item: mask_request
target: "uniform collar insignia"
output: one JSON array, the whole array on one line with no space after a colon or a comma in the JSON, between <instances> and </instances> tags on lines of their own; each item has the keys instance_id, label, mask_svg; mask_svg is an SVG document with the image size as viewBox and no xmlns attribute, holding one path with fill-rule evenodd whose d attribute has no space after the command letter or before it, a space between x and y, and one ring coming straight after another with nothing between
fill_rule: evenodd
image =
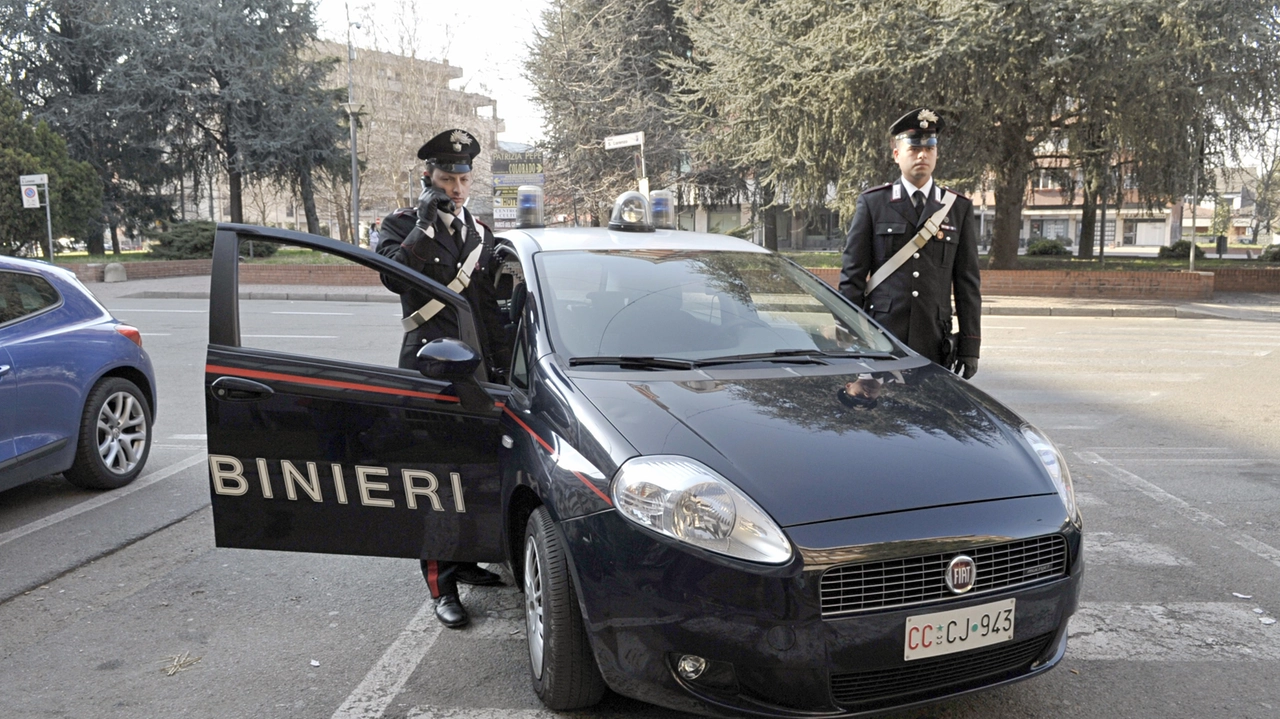
<instances>
[{"instance_id":1,"label":"uniform collar insignia","mask_svg":"<svg viewBox=\"0 0 1280 719\"><path fill-rule=\"evenodd\" d=\"M902 194L903 189L901 183L893 183L892 190L892 200L895 201L901 200Z\"/></svg>"}]
</instances>

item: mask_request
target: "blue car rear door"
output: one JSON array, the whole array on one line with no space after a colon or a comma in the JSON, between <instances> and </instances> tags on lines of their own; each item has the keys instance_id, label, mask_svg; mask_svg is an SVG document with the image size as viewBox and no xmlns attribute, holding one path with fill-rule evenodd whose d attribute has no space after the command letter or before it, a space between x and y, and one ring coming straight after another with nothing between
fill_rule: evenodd
<instances>
[{"instance_id":1,"label":"blue car rear door","mask_svg":"<svg viewBox=\"0 0 1280 719\"><path fill-rule=\"evenodd\" d=\"M397 298L377 281L386 271L461 309L462 340L477 346L469 309L461 297L392 261L346 244L301 233L221 224L216 239L210 303L210 332L205 379L210 485L217 546L226 547L397 557L487 561L502 561L501 482L496 461L500 438L498 423L506 388L482 383L494 401L491 406L464 408L446 383L396 366L401 336ZM257 267L237 261L243 244L251 241L260 255L270 242L283 242L281 253L307 249L325 264L328 282L350 284L350 292L295 301L249 299L242 285Z\"/></svg>"}]
</instances>

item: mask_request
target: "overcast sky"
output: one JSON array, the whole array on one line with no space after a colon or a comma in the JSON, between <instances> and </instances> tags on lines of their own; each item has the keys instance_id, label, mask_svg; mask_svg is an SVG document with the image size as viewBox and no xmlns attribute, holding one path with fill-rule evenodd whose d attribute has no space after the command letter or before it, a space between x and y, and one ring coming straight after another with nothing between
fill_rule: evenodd
<instances>
[{"instance_id":1,"label":"overcast sky","mask_svg":"<svg viewBox=\"0 0 1280 719\"><path fill-rule=\"evenodd\" d=\"M533 89L523 77L523 62L546 0L455 0L451 3L404 0L316 0L317 20L322 38L345 43L348 10L351 22L360 22L361 28L352 30L352 43L357 47L400 53L406 24L417 23L420 37L432 36L445 39L431 47L416 47L414 54L420 58L447 62L462 68L464 75L450 86L493 97L497 102L498 115L505 121L506 131L498 136L502 141L529 142L542 138L542 117L530 98Z\"/></svg>"}]
</instances>

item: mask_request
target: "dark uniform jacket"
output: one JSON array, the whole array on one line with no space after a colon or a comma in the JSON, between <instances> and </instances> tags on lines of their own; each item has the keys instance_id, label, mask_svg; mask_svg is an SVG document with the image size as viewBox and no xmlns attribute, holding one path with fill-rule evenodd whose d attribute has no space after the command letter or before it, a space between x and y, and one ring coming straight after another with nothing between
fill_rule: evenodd
<instances>
[{"instance_id":1,"label":"dark uniform jacket","mask_svg":"<svg viewBox=\"0 0 1280 719\"><path fill-rule=\"evenodd\" d=\"M865 191L859 198L844 252L839 291L866 311L869 315L915 351L939 363L943 359L945 339L951 328L953 289L960 336L958 356L979 357L981 297L976 228L970 199L959 195L939 228L939 233L872 291L869 297L864 295L869 277L910 240L929 217L942 207L942 189L935 183L918 218L908 192L900 181Z\"/></svg>"},{"instance_id":2,"label":"dark uniform jacket","mask_svg":"<svg viewBox=\"0 0 1280 719\"><path fill-rule=\"evenodd\" d=\"M495 239L490 229L466 213L466 241L461 243L441 216L434 222L434 237L429 237L421 228L414 226L404 237L392 229L411 225L416 218L416 210L409 208L395 211L383 220L384 236L376 252L405 265L446 286L455 278L462 263L479 242L484 246L468 286L460 293L469 301L477 322L477 332L482 346L476 349L483 355L492 379L496 370L505 370L510 358L495 290L495 280L498 266L494 251ZM405 334L399 360L400 368L416 368L416 354L423 345L434 339L460 336L456 311L446 306L424 324ZM392 278L384 277L384 283L401 296L402 316L406 317L419 309L432 298L414 290L402 287Z\"/></svg>"}]
</instances>

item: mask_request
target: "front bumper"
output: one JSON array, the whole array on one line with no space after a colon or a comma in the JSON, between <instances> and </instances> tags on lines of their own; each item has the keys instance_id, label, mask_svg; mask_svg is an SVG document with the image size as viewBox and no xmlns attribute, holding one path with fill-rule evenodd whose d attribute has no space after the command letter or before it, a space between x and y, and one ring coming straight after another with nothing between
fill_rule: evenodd
<instances>
[{"instance_id":1,"label":"front bumper","mask_svg":"<svg viewBox=\"0 0 1280 719\"><path fill-rule=\"evenodd\" d=\"M1067 538L1069 557L1067 576L977 596L825 619L821 615L818 587L822 570L804 568L799 558L783 568L758 568L690 548L643 531L611 511L567 521L560 526L570 546L575 579L597 662L608 685L619 694L675 709L712 716L753 715L779 717L852 716L933 701L1038 675L1054 666L1065 654L1067 621L1076 608L1083 575L1078 528L1067 523L1058 530ZM1018 600L1014 640L996 645L908 663L903 659L906 617L982 604L1011 597ZM698 655L712 662L703 677L690 682L679 677L674 668L682 654ZM1029 522L1028 527L1044 532L1045 523ZM910 516L900 520L921 527Z\"/></svg>"}]
</instances>

